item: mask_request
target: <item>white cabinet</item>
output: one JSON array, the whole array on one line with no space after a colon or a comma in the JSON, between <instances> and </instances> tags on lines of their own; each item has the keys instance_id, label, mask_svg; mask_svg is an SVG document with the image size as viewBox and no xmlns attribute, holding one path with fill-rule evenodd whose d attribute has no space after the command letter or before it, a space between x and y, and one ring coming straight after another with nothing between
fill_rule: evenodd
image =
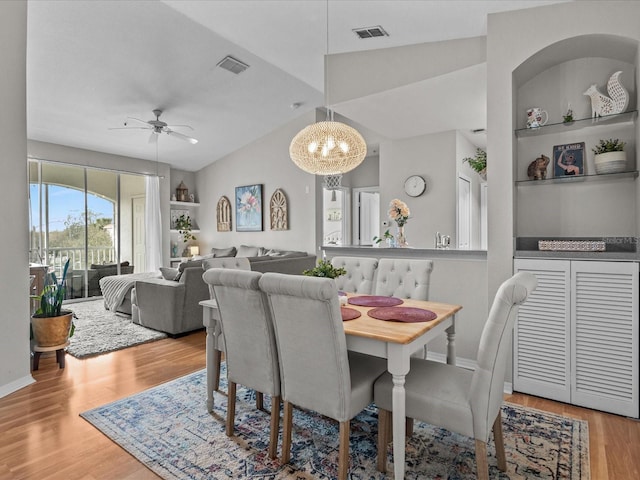
<instances>
[{"instance_id":1,"label":"white cabinet","mask_svg":"<svg viewBox=\"0 0 640 480\"><path fill-rule=\"evenodd\" d=\"M538 278L538 288L520 308L514 332L514 390L578 405L637 418L640 412L639 395L639 371L638 264L634 262L617 262L531 259L515 259L515 270L532 272Z\"/></svg>"}]
</instances>

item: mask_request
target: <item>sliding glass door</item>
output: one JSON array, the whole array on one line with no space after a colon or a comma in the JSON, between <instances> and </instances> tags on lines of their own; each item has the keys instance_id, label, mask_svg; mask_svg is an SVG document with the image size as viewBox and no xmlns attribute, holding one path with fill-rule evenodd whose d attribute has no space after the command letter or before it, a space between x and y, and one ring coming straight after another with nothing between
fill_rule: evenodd
<instances>
[{"instance_id":1,"label":"sliding glass door","mask_svg":"<svg viewBox=\"0 0 640 480\"><path fill-rule=\"evenodd\" d=\"M101 295L99 280L104 276L125 273L133 273L135 267L133 261L134 249L140 250L140 245L134 246L134 238L140 238L140 223L135 220L133 199L145 199L145 184L143 176L42 161L31 160L29 164L30 198L30 262L43 264L60 276L66 260L70 261L67 277L67 298L87 298ZM144 271L144 265L138 265L139 271Z\"/></svg>"}]
</instances>

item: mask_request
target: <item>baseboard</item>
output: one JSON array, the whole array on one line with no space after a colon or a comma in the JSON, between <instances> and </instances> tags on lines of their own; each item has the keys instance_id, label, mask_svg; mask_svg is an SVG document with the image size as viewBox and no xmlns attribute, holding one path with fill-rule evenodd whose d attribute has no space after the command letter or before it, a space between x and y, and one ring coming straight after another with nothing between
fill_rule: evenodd
<instances>
[{"instance_id":1,"label":"baseboard","mask_svg":"<svg viewBox=\"0 0 640 480\"><path fill-rule=\"evenodd\" d=\"M462 368L471 370L475 370L477 363L476 361L458 357L456 357L456 365ZM439 362L446 363L446 354L436 353L437 352L427 351L427 359L430 360ZM506 382L505 380L503 389L505 394L513 394L513 387L512 382Z\"/></svg>"},{"instance_id":2,"label":"baseboard","mask_svg":"<svg viewBox=\"0 0 640 480\"><path fill-rule=\"evenodd\" d=\"M35 381L31 375L27 375L27 376L20 378L9 383L5 385L0 385L0 398L4 397L35 382Z\"/></svg>"}]
</instances>

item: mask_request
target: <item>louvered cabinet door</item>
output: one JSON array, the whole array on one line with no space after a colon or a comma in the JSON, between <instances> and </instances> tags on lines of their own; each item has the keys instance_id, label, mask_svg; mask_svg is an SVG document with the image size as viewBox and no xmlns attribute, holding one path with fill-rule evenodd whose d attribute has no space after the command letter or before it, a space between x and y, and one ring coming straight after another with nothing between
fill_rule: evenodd
<instances>
[{"instance_id":1,"label":"louvered cabinet door","mask_svg":"<svg viewBox=\"0 0 640 480\"><path fill-rule=\"evenodd\" d=\"M571 394L570 355L570 261L557 260L515 259L515 271L528 271L536 276L538 283L537 288L520 307L514 330L514 373L513 390L569 403Z\"/></svg>"},{"instance_id":2,"label":"louvered cabinet door","mask_svg":"<svg viewBox=\"0 0 640 480\"><path fill-rule=\"evenodd\" d=\"M638 263L629 262L572 261L571 265L572 301L572 399L573 404L638 418L639 410L638 383L639 336L638 331Z\"/></svg>"}]
</instances>

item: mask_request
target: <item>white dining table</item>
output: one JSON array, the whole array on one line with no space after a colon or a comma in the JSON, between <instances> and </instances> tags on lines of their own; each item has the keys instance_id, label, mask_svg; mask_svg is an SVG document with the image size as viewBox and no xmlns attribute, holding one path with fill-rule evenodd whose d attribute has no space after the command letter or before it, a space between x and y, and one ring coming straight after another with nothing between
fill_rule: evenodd
<instances>
[{"instance_id":1,"label":"white dining table","mask_svg":"<svg viewBox=\"0 0 640 480\"><path fill-rule=\"evenodd\" d=\"M447 337L447 363L455 366L455 315L462 307L458 305L453 305L435 302L409 299L403 299L402 307L413 307L433 311L437 316L433 321L410 323L380 320L371 317L366 313L374 307L359 306L350 304L345 306L357 310L362 314L359 318L343 322L348 349L354 351L387 359L387 370L393 377L392 405L393 413L393 445L394 479L401 480L405 477L405 447L406 435L405 412L405 378L410 369L410 358L413 353L424 348L428 342L445 333ZM348 297L356 296L349 293Z\"/></svg>"}]
</instances>

